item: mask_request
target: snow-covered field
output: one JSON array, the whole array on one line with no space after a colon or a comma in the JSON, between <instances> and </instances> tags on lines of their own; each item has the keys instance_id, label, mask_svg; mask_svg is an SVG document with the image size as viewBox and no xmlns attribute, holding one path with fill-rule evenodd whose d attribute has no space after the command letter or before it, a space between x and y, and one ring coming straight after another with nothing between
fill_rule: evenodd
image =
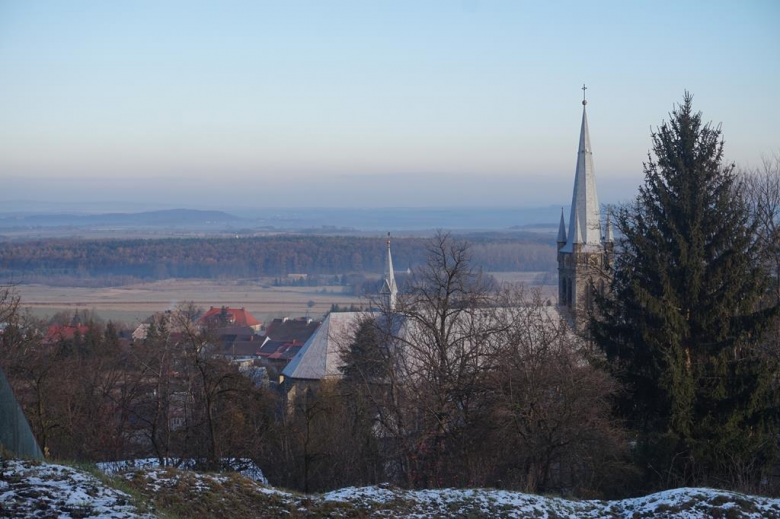
<instances>
[{"instance_id":1,"label":"snow-covered field","mask_svg":"<svg viewBox=\"0 0 780 519\"><path fill-rule=\"evenodd\" d=\"M153 517L154 511L179 517L330 517L437 518L441 517L564 518L618 518L633 519L663 517L668 518L780 518L780 500L702 488L685 488L666 491L639 498L616 501L580 501L532 495L509 491L482 489L446 489L409 491L386 486L346 488L318 495L306 495L275 489L234 473L208 474L166 467L127 467L102 481L84 472L66 466L14 460L0 460L0 517ZM136 497L135 504L127 493L116 490L112 486L130 489Z\"/></svg>"}]
</instances>

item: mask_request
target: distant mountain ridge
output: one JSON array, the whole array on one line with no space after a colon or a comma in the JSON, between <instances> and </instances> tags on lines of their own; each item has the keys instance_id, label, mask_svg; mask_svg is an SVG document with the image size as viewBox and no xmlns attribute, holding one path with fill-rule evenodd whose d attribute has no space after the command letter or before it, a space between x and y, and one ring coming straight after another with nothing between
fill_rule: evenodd
<instances>
[{"instance_id":1,"label":"distant mountain ridge","mask_svg":"<svg viewBox=\"0 0 780 519\"><path fill-rule=\"evenodd\" d=\"M236 216L222 211L212 210L178 209L171 209L130 213L78 214L38 214L26 215L10 214L0 215L0 227L6 228L15 227L59 227L66 226L85 227L108 226L168 226L172 225L181 226L214 226L238 223L244 220Z\"/></svg>"}]
</instances>

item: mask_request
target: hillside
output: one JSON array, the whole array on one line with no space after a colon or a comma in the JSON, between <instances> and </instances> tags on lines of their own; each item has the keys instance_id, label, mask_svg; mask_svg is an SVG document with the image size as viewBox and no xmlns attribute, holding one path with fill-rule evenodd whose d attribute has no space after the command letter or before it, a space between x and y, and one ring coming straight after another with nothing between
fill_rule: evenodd
<instances>
[{"instance_id":1,"label":"hillside","mask_svg":"<svg viewBox=\"0 0 780 519\"><path fill-rule=\"evenodd\" d=\"M132 469L114 476L105 476L94 470L90 473L69 466L14 460L0 460L0 517L102 517L125 518L150 517L414 517L426 518L443 517L633 518L663 517L698 518L712 517L737 518L780 518L780 500L702 488L683 488L620 501L579 501L531 495L508 491L480 489L451 489L407 491L385 486L343 489L319 495L304 495L275 489L236 474L207 474L171 469Z\"/></svg>"}]
</instances>

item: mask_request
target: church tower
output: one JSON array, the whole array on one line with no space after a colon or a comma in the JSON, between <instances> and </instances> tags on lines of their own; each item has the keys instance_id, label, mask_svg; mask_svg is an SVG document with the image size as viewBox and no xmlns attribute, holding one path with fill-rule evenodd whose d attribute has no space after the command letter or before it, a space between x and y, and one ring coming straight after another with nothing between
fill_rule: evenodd
<instances>
[{"instance_id":1,"label":"church tower","mask_svg":"<svg viewBox=\"0 0 780 519\"><path fill-rule=\"evenodd\" d=\"M613 244L611 223L608 216L605 228L605 234L601 233L600 209L597 192L586 110L585 88L583 84L583 111L568 232L562 211L558 234L559 306L569 311L575 322L579 323L592 310L594 301L592 289L603 290L606 282L606 274L611 267Z\"/></svg>"},{"instance_id":2,"label":"church tower","mask_svg":"<svg viewBox=\"0 0 780 519\"><path fill-rule=\"evenodd\" d=\"M394 275L390 244L390 234L388 231L387 238L387 252L385 266L385 277L382 288L380 292L387 309L394 311L395 309L398 291Z\"/></svg>"}]
</instances>

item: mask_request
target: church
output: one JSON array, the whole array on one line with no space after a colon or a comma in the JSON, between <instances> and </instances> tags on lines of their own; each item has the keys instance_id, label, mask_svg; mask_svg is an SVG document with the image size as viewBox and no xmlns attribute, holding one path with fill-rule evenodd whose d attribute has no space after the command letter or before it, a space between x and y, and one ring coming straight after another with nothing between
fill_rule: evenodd
<instances>
[{"instance_id":1,"label":"church","mask_svg":"<svg viewBox=\"0 0 780 519\"><path fill-rule=\"evenodd\" d=\"M559 277L557 306L549 307L550 322L554 322L562 317L576 330L582 330L588 316L593 309L594 299L593 290L604 290L608 273L611 268L613 259L613 234L609 214L602 226L588 125L586 108L587 102L583 97L583 108L572 199L568 228L562 210L557 237L557 256ZM294 391L294 386L308 386L323 379L341 377L341 356L344 346L350 339L361 319L367 315L363 312L331 312L282 372L281 382ZM379 294L381 305L385 310L394 311L398 295L398 290L394 274L389 234L388 232L384 278ZM404 332L402 324L400 333Z\"/></svg>"},{"instance_id":2,"label":"church","mask_svg":"<svg viewBox=\"0 0 780 519\"><path fill-rule=\"evenodd\" d=\"M559 279L558 284L558 306L568 314L575 323L582 323L587 315L593 310L594 298L593 289L604 291L607 275L612 266L614 240L609 213L602 231L601 214L597 191L591 143L589 133L587 115L587 101L583 96L583 110L568 231L562 209L557 239L557 255Z\"/></svg>"}]
</instances>

